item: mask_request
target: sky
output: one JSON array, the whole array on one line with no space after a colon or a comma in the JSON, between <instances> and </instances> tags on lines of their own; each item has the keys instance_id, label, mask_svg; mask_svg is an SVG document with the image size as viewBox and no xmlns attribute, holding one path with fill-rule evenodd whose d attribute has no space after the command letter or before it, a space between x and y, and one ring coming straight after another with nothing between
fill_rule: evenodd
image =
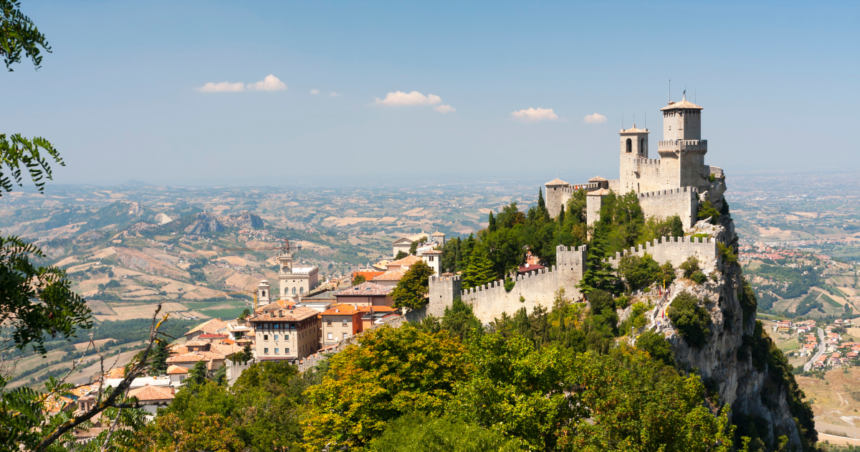
<instances>
[{"instance_id":1,"label":"sky","mask_svg":"<svg viewBox=\"0 0 860 452\"><path fill-rule=\"evenodd\" d=\"M649 127L652 155L662 135L659 109L683 95L702 106L702 138L708 140L707 163L735 173L860 170L857 106L860 101L860 2L612 2L476 2L90 1L22 0L22 9L47 36L52 48L39 70L24 62L0 77L0 133L47 137L64 156L66 167L55 170L55 183L117 184L132 179L160 185L281 185L336 186L561 178L575 184L595 175L617 179L620 127Z\"/></svg>"}]
</instances>

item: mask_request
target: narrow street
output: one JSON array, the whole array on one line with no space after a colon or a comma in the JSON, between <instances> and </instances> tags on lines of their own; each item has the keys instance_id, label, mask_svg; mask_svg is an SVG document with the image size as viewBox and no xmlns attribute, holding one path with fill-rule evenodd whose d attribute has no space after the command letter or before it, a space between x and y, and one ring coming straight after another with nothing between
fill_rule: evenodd
<instances>
[{"instance_id":1,"label":"narrow street","mask_svg":"<svg viewBox=\"0 0 860 452\"><path fill-rule=\"evenodd\" d=\"M816 361L825 351L826 346L824 339L824 333L821 328L817 328L817 332L819 339L819 345L818 350L814 356L804 365L804 372L810 371L813 365Z\"/></svg>"}]
</instances>

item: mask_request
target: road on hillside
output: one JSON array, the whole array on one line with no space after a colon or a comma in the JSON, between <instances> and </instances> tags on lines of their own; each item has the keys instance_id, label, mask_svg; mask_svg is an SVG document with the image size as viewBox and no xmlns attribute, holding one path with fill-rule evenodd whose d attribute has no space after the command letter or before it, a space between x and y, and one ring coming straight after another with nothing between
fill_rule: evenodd
<instances>
[{"instance_id":1,"label":"road on hillside","mask_svg":"<svg viewBox=\"0 0 860 452\"><path fill-rule=\"evenodd\" d=\"M826 346L824 339L824 333L821 328L817 328L817 331L819 339L819 345L818 350L814 356L804 365L804 372L809 372L813 365L819 357L825 352Z\"/></svg>"}]
</instances>

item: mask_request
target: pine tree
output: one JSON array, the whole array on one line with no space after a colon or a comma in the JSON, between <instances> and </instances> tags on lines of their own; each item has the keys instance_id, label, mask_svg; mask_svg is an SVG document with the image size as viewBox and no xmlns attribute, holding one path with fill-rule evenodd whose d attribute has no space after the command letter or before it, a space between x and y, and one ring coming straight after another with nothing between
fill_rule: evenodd
<instances>
[{"instance_id":1,"label":"pine tree","mask_svg":"<svg viewBox=\"0 0 860 452\"><path fill-rule=\"evenodd\" d=\"M544 222L550 221L550 217L542 192L542 188L539 188L539 194L538 201L537 205L538 215Z\"/></svg>"},{"instance_id":2,"label":"pine tree","mask_svg":"<svg viewBox=\"0 0 860 452\"><path fill-rule=\"evenodd\" d=\"M473 252L468 265L464 271L462 280L464 288L468 288L477 287L488 283L498 279L493 267L493 263L488 257L486 251L482 248L478 248Z\"/></svg>"},{"instance_id":3,"label":"pine tree","mask_svg":"<svg viewBox=\"0 0 860 452\"><path fill-rule=\"evenodd\" d=\"M588 245L587 252L587 268L580 283L577 286L582 292L587 294L597 290L602 290L612 293L616 292L616 284L618 279L613 270L610 264L603 261L606 257L605 245L605 241L601 234L595 231L595 236Z\"/></svg>"},{"instance_id":4,"label":"pine tree","mask_svg":"<svg viewBox=\"0 0 860 452\"><path fill-rule=\"evenodd\" d=\"M492 210L489 214L488 223L489 221L488 230L490 232L495 232L496 230L496 221L493 215L493 214Z\"/></svg>"},{"instance_id":5,"label":"pine tree","mask_svg":"<svg viewBox=\"0 0 860 452\"><path fill-rule=\"evenodd\" d=\"M559 214L557 218L557 223L558 221L559 225L564 225L565 219L565 208L563 204L562 205Z\"/></svg>"},{"instance_id":6,"label":"pine tree","mask_svg":"<svg viewBox=\"0 0 860 452\"><path fill-rule=\"evenodd\" d=\"M153 352L151 370L156 375L162 375L166 374L167 368L167 360L170 356L169 344L165 341L159 340Z\"/></svg>"},{"instance_id":7,"label":"pine tree","mask_svg":"<svg viewBox=\"0 0 860 452\"><path fill-rule=\"evenodd\" d=\"M193 368L188 371L188 377L185 382L189 384L199 385L204 383L207 379L207 375L206 362L201 360L197 362Z\"/></svg>"}]
</instances>

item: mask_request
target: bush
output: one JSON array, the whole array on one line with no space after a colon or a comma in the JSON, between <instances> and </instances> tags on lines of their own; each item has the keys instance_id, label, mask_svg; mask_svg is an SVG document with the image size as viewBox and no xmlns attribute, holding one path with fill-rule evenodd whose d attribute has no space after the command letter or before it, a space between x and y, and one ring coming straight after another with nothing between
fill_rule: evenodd
<instances>
[{"instance_id":1,"label":"bush","mask_svg":"<svg viewBox=\"0 0 860 452\"><path fill-rule=\"evenodd\" d=\"M699 267L699 262L697 258L691 255L686 261L679 266L680 269L683 270L685 278L691 278L692 274L700 270Z\"/></svg>"},{"instance_id":2,"label":"bush","mask_svg":"<svg viewBox=\"0 0 860 452\"><path fill-rule=\"evenodd\" d=\"M624 295L617 297L615 300L615 307L618 309L624 309L628 306L630 302L630 298L625 295Z\"/></svg>"},{"instance_id":3,"label":"bush","mask_svg":"<svg viewBox=\"0 0 860 452\"><path fill-rule=\"evenodd\" d=\"M718 250L719 254L727 264L738 264L738 255L734 253L734 252L731 246L724 245L723 243L718 243Z\"/></svg>"},{"instance_id":4,"label":"bush","mask_svg":"<svg viewBox=\"0 0 860 452\"><path fill-rule=\"evenodd\" d=\"M619 265L619 273L624 279L627 284L629 290L633 291L644 288L661 279L661 270L659 264L647 253L642 257L630 254L624 256Z\"/></svg>"},{"instance_id":5,"label":"bush","mask_svg":"<svg viewBox=\"0 0 860 452\"><path fill-rule=\"evenodd\" d=\"M691 275L690 279L691 279L697 284L702 284L707 280L707 276L705 274L700 271L697 271Z\"/></svg>"},{"instance_id":6,"label":"bush","mask_svg":"<svg viewBox=\"0 0 860 452\"><path fill-rule=\"evenodd\" d=\"M716 225L720 218L720 212L716 210L710 202L711 201L706 201L700 204L698 209L697 218L699 221L710 218L710 223Z\"/></svg>"},{"instance_id":7,"label":"bush","mask_svg":"<svg viewBox=\"0 0 860 452\"><path fill-rule=\"evenodd\" d=\"M510 278L506 278L504 284L505 291L509 293L515 286L516 282Z\"/></svg>"},{"instance_id":8,"label":"bush","mask_svg":"<svg viewBox=\"0 0 860 452\"><path fill-rule=\"evenodd\" d=\"M667 261L667 262L660 267L661 274L660 281L664 287L671 285L675 278L675 270L671 263Z\"/></svg>"},{"instance_id":9,"label":"bush","mask_svg":"<svg viewBox=\"0 0 860 452\"><path fill-rule=\"evenodd\" d=\"M689 344L699 348L705 344L710 333L708 326L710 323L710 313L702 307L698 306L698 300L688 292L684 291L675 298L669 308L667 313L671 321L679 331L681 335Z\"/></svg>"},{"instance_id":10,"label":"bush","mask_svg":"<svg viewBox=\"0 0 860 452\"><path fill-rule=\"evenodd\" d=\"M674 366L674 356L671 348L671 344L667 341L663 335L649 330L637 337L635 343L636 347L648 353L651 358L670 366Z\"/></svg>"}]
</instances>

